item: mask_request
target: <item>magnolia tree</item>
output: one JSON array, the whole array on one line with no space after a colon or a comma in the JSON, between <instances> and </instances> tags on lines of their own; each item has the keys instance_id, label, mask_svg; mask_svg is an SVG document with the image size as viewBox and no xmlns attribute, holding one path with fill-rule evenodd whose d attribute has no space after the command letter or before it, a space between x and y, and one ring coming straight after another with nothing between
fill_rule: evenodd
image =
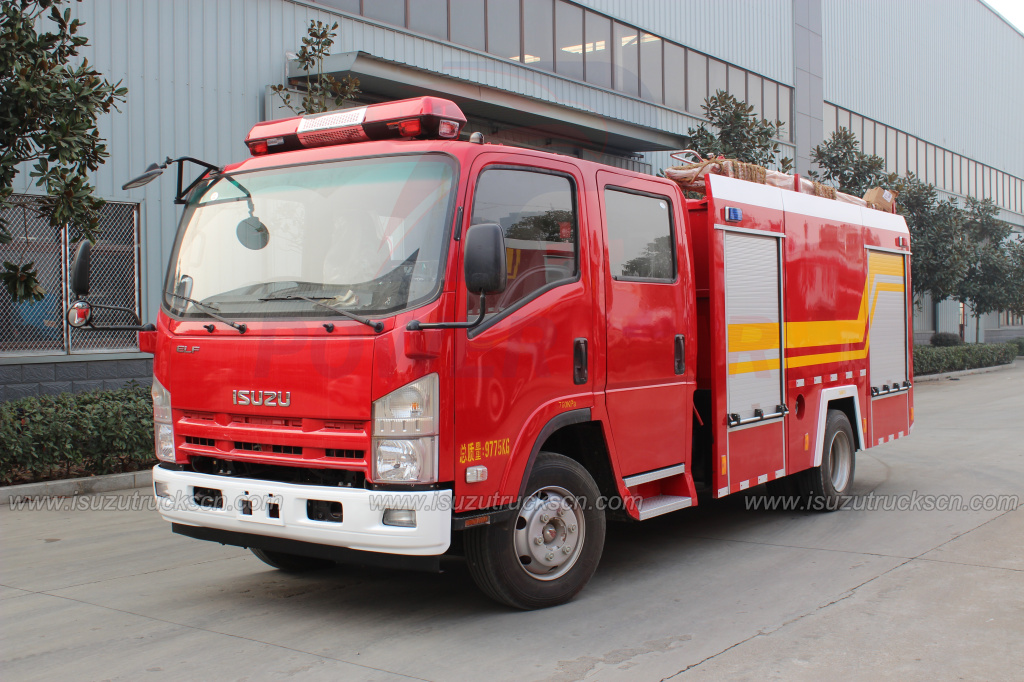
<instances>
[{"instance_id":1,"label":"magnolia tree","mask_svg":"<svg viewBox=\"0 0 1024 682\"><path fill-rule=\"evenodd\" d=\"M785 157L780 158L780 146L777 138L785 125L780 120L770 121L757 116L752 105L744 103L725 91L719 90L715 95L707 98L702 106L708 122L701 122L697 128L690 128L687 133L690 148L705 158L721 156L767 167L776 165L784 172L789 172L793 166L792 160Z\"/></svg>"},{"instance_id":2,"label":"magnolia tree","mask_svg":"<svg viewBox=\"0 0 1024 682\"><path fill-rule=\"evenodd\" d=\"M42 194L24 206L49 222L56 229L70 229L73 242L84 237L94 242L98 235L99 211L104 202L95 196L87 174L96 171L109 155L97 128L97 119L125 100L127 89L107 81L78 53L89 41L79 32L84 23L72 18L64 0L0 0L0 243L10 243L15 235L4 217L14 205L14 182L19 173L27 171ZM14 301L40 299L45 295L32 262L25 262L24 254L4 262L0 278Z\"/></svg>"}]
</instances>

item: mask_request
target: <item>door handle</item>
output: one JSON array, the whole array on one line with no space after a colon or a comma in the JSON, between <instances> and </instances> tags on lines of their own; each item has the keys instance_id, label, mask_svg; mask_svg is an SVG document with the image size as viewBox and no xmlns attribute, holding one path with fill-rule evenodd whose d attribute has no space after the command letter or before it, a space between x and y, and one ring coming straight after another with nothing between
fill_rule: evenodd
<instances>
[{"instance_id":1,"label":"door handle","mask_svg":"<svg viewBox=\"0 0 1024 682\"><path fill-rule=\"evenodd\" d=\"M579 385L587 383L588 379L587 338L576 338L574 344L573 365L573 372L574 384Z\"/></svg>"},{"instance_id":2,"label":"door handle","mask_svg":"<svg viewBox=\"0 0 1024 682\"><path fill-rule=\"evenodd\" d=\"M674 366L676 375L681 375L685 374L685 335L676 335L674 339L674 343L675 361Z\"/></svg>"}]
</instances>

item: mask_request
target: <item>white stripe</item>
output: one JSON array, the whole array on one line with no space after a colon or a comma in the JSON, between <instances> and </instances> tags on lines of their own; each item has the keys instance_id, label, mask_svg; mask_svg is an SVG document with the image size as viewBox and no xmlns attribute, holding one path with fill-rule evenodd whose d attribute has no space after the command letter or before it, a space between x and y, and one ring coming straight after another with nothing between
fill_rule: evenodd
<instances>
[{"instance_id":1,"label":"white stripe","mask_svg":"<svg viewBox=\"0 0 1024 682\"><path fill-rule=\"evenodd\" d=\"M762 484L766 482L768 477L767 478L767 474L763 475L758 476L758 484Z\"/></svg>"},{"instance_id":2,"label":"white stripe","mask_svg":"<svg viewBox=\"0 0 1024 682\"><path fill-rule=\"evenodd\" d=\"M749 486L749 480L744 480L746 481L742 481L739 485L739 490L744 490L748 488Z\"/></svg>"},{"instance_id":3,"label":"white stripe","mask_svg":"<svg viewBox=\"0 0 1024 682\"><path fill-rule=\"evenodd\" d=\"M784 190L766 185L736 179L720 175L708 175L709 193L716 203L724 201L734 201L780 211L784 210L782 197Z\"/></svg>"}]
</instances>

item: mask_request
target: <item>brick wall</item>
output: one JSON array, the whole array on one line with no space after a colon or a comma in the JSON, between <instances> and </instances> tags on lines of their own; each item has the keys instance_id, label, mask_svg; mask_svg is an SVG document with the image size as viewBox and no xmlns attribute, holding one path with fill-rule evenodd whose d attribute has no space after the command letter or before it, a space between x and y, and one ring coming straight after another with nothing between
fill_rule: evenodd
<instances>
[{"instance_id":1,"label":"brick wall","mask_svg":"<svg viewBox=\"0 0 1024 682\"><path fill-rule=\"evenodd\" d=\"M152 358L128 360L111 360L0 365L0 402L14 400L28 396L120 388L132 380L148 386L152 378Z\"/></svg>"}]
</instances>

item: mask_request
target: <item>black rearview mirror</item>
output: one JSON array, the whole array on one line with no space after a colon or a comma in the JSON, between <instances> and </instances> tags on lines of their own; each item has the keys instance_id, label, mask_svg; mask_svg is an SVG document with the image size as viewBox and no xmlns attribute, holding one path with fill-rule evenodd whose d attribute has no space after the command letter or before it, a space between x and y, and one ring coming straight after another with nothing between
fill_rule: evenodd
<instances>
[{"instance_id":1,"label":"black rearview mirror","mask_svg":"<svg viewBox=\"0 0 1024 682\"><path fill-rule=\"evenodd\" d=\"M163 170L157 163L152 163L143 174L129 181L122 186L122 190L128 190L144 186L162 174Z\"/></svg>"},{"instance_id":2,"label":"black rearview mirror","mask_svg":"<svg viewBox=\"0 0 1024 682\"><path fill-rule=\"evenodd\" d=\"M269 241L269 230L256 216L249 216L238 223L236 229L236 236L239 242L245 247L251 250L260 250L266 247Z\"/></svg>"},{"instance_id":3,"label":"black rearview mirror","mask_svg":"<svg viewBox=\"0 0 1024 682\"><path fill-rule=\"evenodd\" d=\"M89 292L90 266L91 243L85 238L79 246L72 265L70 287L73 293L79 298L87 296Z\"/></svg>"},{"instance_id":4,"label":"black rearview mirror","mask_svg":"<svg viewBox=\"0 0 1024 682\"><path fill-rule=\"evenodd\" d=\"M492 223L473 225L467 232L464 244L464 268L466 285L469 292L477 294L499 293L505 290L507 277L504 235L501 226Z\"/></svg>"}]
</instances>

